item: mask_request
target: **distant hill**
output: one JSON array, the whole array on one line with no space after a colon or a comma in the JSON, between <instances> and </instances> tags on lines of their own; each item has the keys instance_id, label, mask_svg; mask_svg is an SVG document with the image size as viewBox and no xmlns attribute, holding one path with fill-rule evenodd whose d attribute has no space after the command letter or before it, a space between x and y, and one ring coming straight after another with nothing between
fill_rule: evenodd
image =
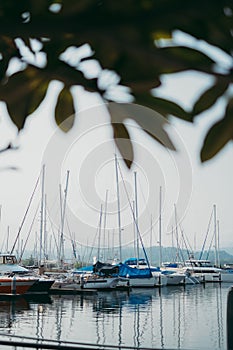
<instances>
[{"instance_id":1,"label":"distant hill","mask_svg":"<svg viewBox=\"0 0 233 350\"><path fill-rule=\"evenodd\" d=\"M174 248L170 247L163 247L162 252L162 262L169 261L180 261L182 262L188 259L190 253L183 249L178 251ZM159 266L159 247L153 247L149 249L146 249L146 253L151 264L152 265ZM222 265L226 263L233 263L233 248L231 254L225 250L219 250L219 258ZM122 251L123 260L130 257L134 257L135 255L133 247L123 248ZM215 251L209 251L211 252L204 251L201 257L203 259L207 259L214 263L215 261ZM194 259L199 259L201 252L197 251L193 253ZM139 249L140 255L141 257L145 257L142 249Z\"/></svg>"},{"instance_id":2,"label":"distant hill","mask_svg":"<svg viewBox=\"0 0 233 350\"><path fill-rule=\"evenodd\" d=\"M223 247L222 250L227 252L228 254L233 255L233 247Z\"/></svg>"},{"instance_id":3,"label":"distant hill","mask_svg":"<svg viewBox=\"0 0 233 350\"><path fill-rule=\"evenodd\" d=\"M171 261L178 261L183 262L188 259L190 253L183 249L177 251L177 249L172 247L163 247L162 252L162 262ZM155 266L159 266L159 246L154 246L150 248L146 248L146 253L151 265ZM227 248L219 251L219 257L221 265L226 264L233 264L233 248ZM81 261L85 264L87 263L92 264L93 260L93 257L98 255L97 249L93 249L88 252L88 248L85 255L82 258L78 251L77 254L77 260ZM106 249L105 251L101 249L100 261L112 260L115 258L119 258L119 252L117 249L110 252ZM122 259L123 261L128 258L137 256L136 255L133 247L122 247ZM203 259L207 259L214 263L215 261L215 251L211 250L210 252L204 251L201 257ZM66 260L69 261L73 260L72 257L72 251L67 249L66 256ZM200 251L193 252L193 256L196 260L200 258ZM144 258L144 252L140 247L139 252L139 256ZM25 258L29 258L33 253L29 252L25 252ZM57 259L54 255L53 257L49 257L49 259ZM91 257L91 261L88 261L90 258Z\"/></svg>"}]
</instances>

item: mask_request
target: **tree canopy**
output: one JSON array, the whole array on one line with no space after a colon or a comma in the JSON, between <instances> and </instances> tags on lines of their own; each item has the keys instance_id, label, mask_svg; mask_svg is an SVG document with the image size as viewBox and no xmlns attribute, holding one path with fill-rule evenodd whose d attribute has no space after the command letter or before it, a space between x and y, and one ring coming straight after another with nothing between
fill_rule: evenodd
<instances>
[{"instance_id":1,"label":"tree canopy","mask_svg":"<svg viewBox=\"0 0 233 350\"><path fill-rule=\"evenodd\" d=\"M222 97L227 101L226 109L222 111L221 119L212 126L205 137L201 152L201 160L205 161L213 157L233 136L233 100L230 88L233 76L233 61L232 56L233 48L232 31L233 3L229 0L198 0L194 1L180 0L127 0L123 2L114 0L82 0L56 1L42 0L38 1L26 0L17 1L9 0L0 3L0 51L1 55L0 68L0 100L5 102L11 119L20 131L23 128L27 117L38 107L45 97L50 82L56 80L63 83L63 87L58 97L54 115L57 122L66 132L72 127L72 123L62 123L71 115L75 115L73 96L70 90L72 86L78 85L91 92L98 92L106 102L115 101L116 96L130 95L130 101L153 109L167 119L171 116L182 119L191 123L199 116L211 108ZM214 82L196 101L189 112L173 101L157 97L156 90L161 84L161 75L188 71L200 72L212 77ZM196 48L176 45L172 37L176 29L198 40L203 41L229 58L229 64L221 65L216 57ZM114 123L114 114L110 108L114 137L127 139L131 149L130 136L124 121L124 114L121 123ZM143 129L148 130L151 126L151 119L134 118ZM93 73L87 68L94 64L99 68ZM118 143L118 146L125 159L123 147ZM172 140L165 146L173 148ZM163 122L159 126L165 132ZM125 163L130 167L131 161Z\"/></svg>"}]
</instances>

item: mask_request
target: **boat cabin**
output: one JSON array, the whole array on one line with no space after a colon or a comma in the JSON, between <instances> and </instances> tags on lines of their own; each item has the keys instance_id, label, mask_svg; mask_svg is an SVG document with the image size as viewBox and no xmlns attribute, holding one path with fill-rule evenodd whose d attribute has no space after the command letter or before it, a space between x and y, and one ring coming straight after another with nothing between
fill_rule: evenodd
<instances>
[{"instance_id":1,"label":"boat cabin","mask_svg":"<svg viewBox=\"0 0 233 350\"><path fill-rule=\"evenodd\" d=\"M0 273L4 274L13 273L25 273L29 272L29 270L18 264L16 257L14 254L6 253L0 253Z\"/></svg>"},{"instance_id":2,"label":"boat cabin","mask_svg":"<svg viewBox=\"0 0 233 350\"><path fill-rule=\"evenodd\" d=\"M186 270L190 270L196 273L217 273L221 272L221 269L217 267L208 260L192 259L185 261Z\"/></svg>"},{"instance_id":3,"label":"boat cabin","mask_svg":"<svg viewBox=\"0 0 233 350\"><path fill-rule=\"evenodd\" d=\"M17 264L17 260L15 256L16 255L10 254L0 254L0 264Z\"/></svg>"},{"instance_id":4,"label":"boat cabin","mask_svg":"<svg viewBox=\"0 0 233 350\"><path fill-rule=\"evenodd\" d=\"M126 260L125 259L124 264L128 265L132 267L139 265L140 266L148 267L148 266L145 259L143 258L138 258L140 259L134 258L130 258Z\"/></svg>"},{"instance_id":5,"label":"boat cabin","mask_svg":"<svg viewBox=\"0 0 233 350\"><path fill-rule=\"evenodd\" d=\"M210 260L206 260L202 259L203 260L197 259L188 259L190 260L186 260L185 264L186 266L201 267L214 267L212 263L211 264Z\"/></svg>"}]
</instances>

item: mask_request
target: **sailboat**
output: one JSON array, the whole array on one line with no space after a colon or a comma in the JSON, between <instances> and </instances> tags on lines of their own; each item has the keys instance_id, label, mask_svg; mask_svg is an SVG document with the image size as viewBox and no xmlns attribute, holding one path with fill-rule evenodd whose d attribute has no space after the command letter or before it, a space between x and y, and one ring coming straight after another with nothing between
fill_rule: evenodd
<instances>
[{"instance_id":1,"label":"sailboat","mask_svg":"<svg viewBox=\"0 0 233 350\"><path fill-rule=\"evenodd\" d=\"M138 258L130 258L125 260L122 265L121 263L119 276L129 278L131 287L159 287L167 285L167 277L161 273L160 268L151 266L147 264L146 259L142 258L136 259Z\"/></svg>"},{"instance_id":2,"label":"sailboat","mask_svg":"<svg viewBox=\"0 0 233 350\"><path fill-rule=\"evenodd\" d=\"M13 253L17 240L18 242L19 236L26 218L26 215L29 209L41 177L41 173L37 180L32 194L25 214L19 230L10 253L0 253L0 274L7 276L8 275L17 279L18 277L27 279L33 281L27 289L25 289L25 293L35 293L39 294L43 293L47 293L54 282L54 280L47 277L40 276L39 274L24 267L19 264L16 257ZM42 193L43 195L44 177L44 173L45 169L43 165L42 172ZM43 217L40 221L42 222Z\"/></svg>"},{"instance_id":3,"label":"sailboat","mask_svg":"<svg viewBox=\"0 0 233 350\"><path fill-rule=\"evenodd\" d=\"M162 261L162 209L161 211L162 205L162 188L160 185L159 198L159 245L160 259L159 264L161 272L161 273L167 277L167 285L177 285L184 284L186 279L186 274L182 271L180 271L168 268L169 267L164 267Z\"/></svg>"},{"instance_id":4,"label":"sailboat","mask_svg":"<svg viewBox=\"0 0 233 350\"><path fill-rule=\"evenodd\" d=\"M124 278L128 278L130 286L135 288L150 287L154 287L163 285L167 285L166 284L167 279L161 275L161 272L157 270L152 271L149 262L143 243L139 230L138 219L138 214L137 191L137 174L138 173L134 172L134 178L135 200L135 209L134 211L130 203L130 205L133 217L135 228L136 236L137 254L137 258L132 258L135 263L134 265L129 263L130 259L127 260L123 263L119 264L119 277ZM144 262L145 260L146 267L144 264L143 269L139 262L142 261L139 257L139 241L140 241L145 257ZM117 158L116 160L116 173L118 170Z\"/></svg>"},{"instance_id":5,"label":"sailboat","mask_svg":"<svg viewBox=\"0 0 233 350\"><path fill-rule=\"evenodd\" d=\"M84 288L93 288L98 289L99 287L104 288L105 284L107 288L109 287L108 283L112 280L111 288L115 288L117 282L117 288L130 287L154 287L161 284L160 272L153 274L149 266L149 262L147 268L142 270L138 265L135 269L131 267L126 264L122 263L121 240L121 236L122 230L121 226L120 205L119 185L118 174L118 162L115 154L116 181L117 189L118 217L119 242L120 262L116 264L112 265L113 264L102 263L98 261L93 266L93 274L83 275L83 279L81 282ZM138 228L137 220L135 215L133 211L133 216L137 231L137 236L138 243L140 238L140 240L146 257L146 254L140 234ZM135 194L136 192L136 172L135 174ZM104 278L104 281L100 282L100 278ZM97 276L94 275L97 271ZM146 258L147 262L148 262L147 256ZM101 214L100 219L101 223L101 221Z\"/></svg>"},{"instance_id":6,"label":"sailboat","mask_svg":"<svg viewBox=\"0 0 233 350\"><path fill-rule=\"evenodd\" d=\"M94 265L87 268L81 269L73 269L70 274L60 280L56 280L52 288L74 289L84 289L105 290L111 290L115 289L118 285L119 279L118 272L118 267L113 266L109 264L107 265L98 261Z\"/></svg>"},{"instance_id":7,"label":"sailboat","mask_svg":"<svg viewBox=\"0 0 233 350\"><path fill-rule=\"evenodd\" d=\"M189 259L185 261L185 265L184 269L189 273L191 277L195 277L202 282L224 282L233 283L233 270L229 269L229 270L221 268L219 261L218 250L219 232L217 232L217 226L216 205L213 205L213 209L210 218L207 231L202 248L201 255L200 253L199 259L194 259L193 255ZM205 245L209 231L211 221L213 216L214 228L214 233L212 238L215 242L215 263L213 264L210 260L202 258ZM218 229L219 231L219 226Z\"/></svg>"},{"instance_id":8,"label":"sailboat","mask_svg":"<svg viewBox=\"0 0 233 350\"><path fill-rule=\"evenodd\" d=\"M111 289L111 290L116 288L120 279L119 276L119 269L118 265L114 266L110 264L102 263L98 261L94 261L92 272L92 274L90 274L80 275L80 283L82 288L85 289L95 289L100 290L98 289L104 290Z\"/></svg>"},{"instance_id":9,"label":"sailboat","mask_svg":"<svg viewBox=\"0 0 233 350\"><path fill-rule=\"evenodd\" d=\"M101 233L102 213L102 206L101 204L98 229L99 233L98 246L98 253L97 257L94 257L93 265L84 268L78 269L72 269L72 276L75 278L71 281L71 285L69 285L69 277L67 278L67 285L64 284L66 281L64 281L62 287L77 288L87 289L104 290L111 290L116 288L120 279L118 275L119 271L118 267L107 263L103 263L99 261L100 257L100 237Z\"/></svg>"},{"instance_id":10,"label":"sailboat","mask_svg":"<svg viewBox=\"0 0 233 350\"><path fill-rule=\"evenodd\" d=\"M0 275L4 276L19 277L23 277L34 281L25 292L30 293L44 294L49 292L50 288L54 282L54 280L49 278L44 278L24 267L18 264L17 260L15 255L10 253L0 253Z\"/></svg>"}]
</instances>

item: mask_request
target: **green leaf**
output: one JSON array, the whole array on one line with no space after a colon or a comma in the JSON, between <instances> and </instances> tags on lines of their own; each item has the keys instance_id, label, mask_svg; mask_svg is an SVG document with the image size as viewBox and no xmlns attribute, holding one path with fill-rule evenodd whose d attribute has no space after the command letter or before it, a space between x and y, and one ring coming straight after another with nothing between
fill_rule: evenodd
<instances>
[{"instance_id":1,"label":"green leaf","mask_svg":"<svg viewBox=\"0 0 233 350\"><path fill-rule=\"evenodd\" d=\"M57 103L55 109L55 119L57 124L62 131L67 132L71 129L74 123L75 117L75 112L72 95L69 89L65 86L60 93L58 97Z\"/></svg>"},{"instance_id":2,"label":"green leaf","mask_svg":"<svg viewBox=\"0 0 233 350\"><path fill-rule=\"evenodd\" d=\"M226 109L226 112L225 117L213 125L208 132L205 138L203 146L201 152L201 161L204 162L214 157L229 141L233 139L233 98L229 103Z\"/></svg>"},{"instance_id":3,"label":"green leaf","mask_svg":"<svg viewBox=\"0 0 233 350\"><path fill-rule=\"evenodd\" d=\"M157 112L167 117L167 116L172 115L186 121L192 122L192 118L190 113L184 110L184 109L174 102L167 100L166 99L152 96L150 93L143 93L145 94L136 95L136 102L151 108Z\"/></svg>"},{"instance_id":4,"label":"green leaf","mask_svg":"<svg viewBox=\"0 0 233 350\"><path fill-rule=\"evenodd\" d=\"M31 99L29 106L28 111L29 114L33 113L38 107L45 97L48 88L49 82L48 80L41 80L41 81L37 86L37 88L33 91Z\"/></svg>"},{"instance_id":5,"label":"green leaf","mask_svg":"<svg viewBox=\"0 0 233 350\"><path fill-rule=\"evenodd\" d=\"M167 148L172 149L170 150L175 150L175 147L163 126L168 125L168 121L161 115L153 110L144 106L139 105L135 104L118 103L109 103L108 107L111 117L113 123L122 123L125 119L129 118L135 120L142 129L144 131L161 144Z\"/></svg>"},{"instance_id":6,"label":"green leaf","mask_svg":"<svg viewBox=\"0 0 233 350\"><path fill-rule=\"evenodd\" d=\"M161 52L159 53L164 57L163 66L160 73L171 73L188 70L195 70L207 73L213 73L213 65L215 62L209 57L202 52L195 49L183 46L176 46L174 47L160 48Z\"/></svg>"},{"instance_id":7,"label":"green leaf","mask_svg":"<svg viewBox=\"0 0 233 350\"><path fill-rule=\"evenodd\" d=\"M10 117L14 124L17 126L18 130L21 130L24 126L27 116L31 113L38 107L45 95L47 90L48 81L43 80L43 75L35 68L30 67L23 71L24 72L19 72L9 77L9 79L6 85L0 85L0 99L6 102Z\"/></svg>"},{"instance_id":8,"label":"green leaf","mask_svg":"<svg viewBox=\"0 0 233 350\"><path fill-rule=\"evenodd\" d=\"M221 97L227 89L229 85L229 82L224 79L218 79L214 85L203 93L195 104L193 108L192 115L195 116L205 111L215 104L219 97Z\"/></svg>"},{"instance_id":9,"label":"green leaf","mask_svg":"<svg viewBox=\"0 0 233 350\"><path fill-rule=\"evenodd\" d=\"M134 159L134 153L132 144L129 133L128 133L127 129L123 123L112 123L112 125L114 133L114 139L117 146L127 167L130 169L131 166Z\"/></svg>"},{"instance_id":10,"label":"green leaf","mask_svg":"<svg viewBox=\"0 0 233 350\"><path fill-rule=\"evenodd\" d=\"M26 114L27 108L27 102L25 99L21 99L23 100L19 103L13 103L7 104L7 109L10 117L12 121L16 126L18 130L18 131L22 129L23 129L27 116L27 112ZM29 97L29 94L28 95Z\"/></svg>"},{"instance_id":11,"label":"green leaf","mask_svg":"<svg viewBox=\"0 0 233 350\"><path fill-rule=\"evenodd\" d=\"M233 99L232 97L229 101L227 106L226 109L225 117L228 119L229 119L229 121L233 122Z\"/></svg>"},{"instance_id":12,"label":"green leaf","mask_svg":"<svg viewBox=\"0 0 233 350\"><path fill-rule=\"evenodd\" d=\"M16 74L9 78L9 80L6 85L0 87L0 100L6 102L8 111L11 119L13 123L17 126L18 130L22 129L24 125L27 115L27 110L28 102L30 99L30 95L31 91L28 84L28 80L24 72ZM21 86L19 89L20 83L21 81Z\"/></svg>"}]
</instances>

